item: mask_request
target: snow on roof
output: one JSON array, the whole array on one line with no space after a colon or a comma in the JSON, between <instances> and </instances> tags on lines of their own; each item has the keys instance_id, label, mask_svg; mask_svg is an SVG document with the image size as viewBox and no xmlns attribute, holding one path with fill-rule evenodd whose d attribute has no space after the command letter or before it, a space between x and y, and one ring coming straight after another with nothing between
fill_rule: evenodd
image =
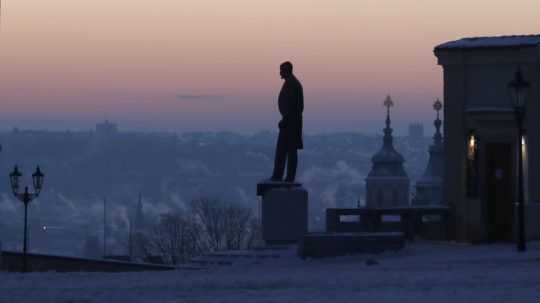
<instances>
[{"instance_id":1,"label":"snow on roof","mask_svg":"<svg viewBox=\"0 0 540 303\"><path fill-rule=\"evenodd\" d=\"M483 48L504 48L515 47L540 46L540 35L515 35L513 36L483 37L462 38L458 40L446 42L435 47L435 50L472 49Z\"/></svg>"}]
</instances>

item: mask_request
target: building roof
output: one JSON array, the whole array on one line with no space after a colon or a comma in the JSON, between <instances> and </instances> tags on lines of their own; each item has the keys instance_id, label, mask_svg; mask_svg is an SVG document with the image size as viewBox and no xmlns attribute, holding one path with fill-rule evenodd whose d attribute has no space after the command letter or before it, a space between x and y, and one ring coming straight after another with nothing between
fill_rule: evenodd
<instances>
[{"instance_id":1,"label":"building roof","mask_svg":"<svg viewBox=\"0 0 540 303\"><path fill-rule=\"evenodd\" d=\"M464 38L453 41L446 42L435 47L435 51L440 50L450 50L473 49L496 48L508 48L531 47L535 47L540 46L540 35L516 35L512 36L481 37Z\"/></svg>"}]
</instances>

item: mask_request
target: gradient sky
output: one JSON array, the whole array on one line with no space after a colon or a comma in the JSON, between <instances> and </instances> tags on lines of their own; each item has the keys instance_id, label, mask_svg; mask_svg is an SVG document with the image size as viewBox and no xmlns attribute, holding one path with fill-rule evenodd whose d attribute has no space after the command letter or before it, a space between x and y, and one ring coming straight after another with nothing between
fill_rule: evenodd
<instances>
[{"instance_id":1,"label":"gradient sky","mask_svg":"<svg viewBox=\"0 0 540 303\"><path fill-rule=\"evenodd\" d=\"M306 97L305 127L308 132L348 130L374 132L382 128L384 112L381 103L388 92L396 102L395 112L396 128L402 129L410 122L416 120L428 123L432 119L431 102L442 95L442 73L431 50L436 44L469 36L540 33L540 0L451 0L333 0L212 0L2 0L2 26L0 34L0 129L16 126L21 128L88 129L97 121L107 118L119 122L122 129L190 131L195 130L225 130L249 132L275 128L277 122L276 97L281 85L277 67L284 59L293 61L296 73L303 83Z\"/></svg>"}]
</instances>

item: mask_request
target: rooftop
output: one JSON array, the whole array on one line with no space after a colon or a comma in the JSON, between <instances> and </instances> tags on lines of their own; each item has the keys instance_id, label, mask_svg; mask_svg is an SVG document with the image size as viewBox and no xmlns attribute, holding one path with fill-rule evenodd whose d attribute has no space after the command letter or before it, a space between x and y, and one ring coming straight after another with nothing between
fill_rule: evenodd
<instances>
[{"instance_id":1,"label":"rooftop","mask_svg":"<svg viewBox=\"0 0 540 303\"><path fill-rule=\"evenodd\" d=\"M435 51L440 50L474 49L493 48L506 48L531 47L540 46L540 35L516 35L512 36L481 37L464 38L453 41L446 42L435 47Z\"/></svg>"}]
</instances>

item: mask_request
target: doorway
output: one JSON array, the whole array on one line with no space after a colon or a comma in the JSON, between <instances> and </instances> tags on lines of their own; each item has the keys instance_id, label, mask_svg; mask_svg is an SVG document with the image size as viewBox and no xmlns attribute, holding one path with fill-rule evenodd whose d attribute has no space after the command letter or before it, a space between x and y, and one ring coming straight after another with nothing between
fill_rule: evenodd
<instances>
[{"instance_id":1,"label":"doorway","mask_svg":"<svg viewBox=\"0 0 540 303\"><path fill-rule=\"evenodd\" d=\"M513 156L511 144L495 143L486 145L487 176L485 192L486 194L486 203L488 230L488 236L490 241L512 241L513 237L513 227L514 209L513 205L514 197L514 189Z\"/></svg>"}]
</instances>

